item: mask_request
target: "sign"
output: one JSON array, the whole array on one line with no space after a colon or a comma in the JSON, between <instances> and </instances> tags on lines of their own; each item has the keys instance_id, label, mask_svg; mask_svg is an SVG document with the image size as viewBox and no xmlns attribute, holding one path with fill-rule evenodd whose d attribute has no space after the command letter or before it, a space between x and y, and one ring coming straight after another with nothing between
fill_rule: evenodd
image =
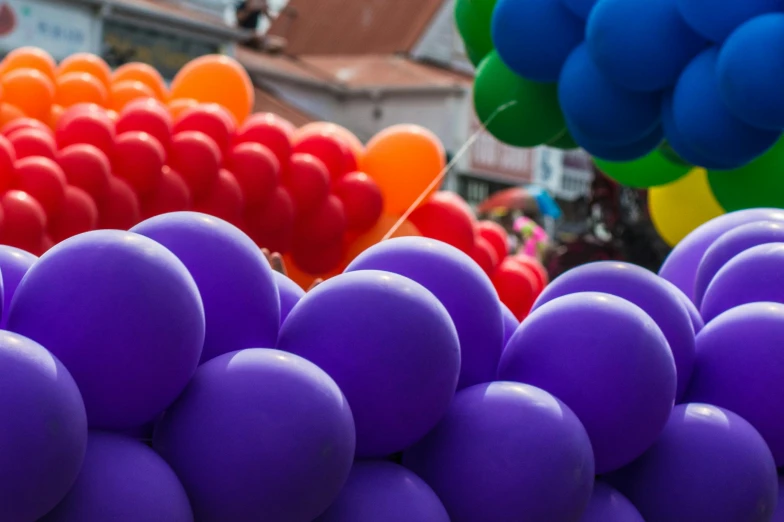
<instances>
[{"instance_id":1,"label":"sign","mask_svg":"<svg viewBox=\"0 0 784 522\"><path fill-rule=\"evenodd\" d=\"M95 14L89 9L70 3L49 2L42 0L5 0L0 5L0 48L6 52L22 46L36 46L45 50L58 60L75 53L94 51L95 33L97 27Z\"/></svg>"}]
</instances>

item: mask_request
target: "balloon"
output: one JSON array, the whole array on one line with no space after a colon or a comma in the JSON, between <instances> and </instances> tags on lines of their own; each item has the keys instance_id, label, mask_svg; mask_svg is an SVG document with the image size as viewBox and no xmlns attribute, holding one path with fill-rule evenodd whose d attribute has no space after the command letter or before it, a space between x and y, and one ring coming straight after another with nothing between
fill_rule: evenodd
<instances>
[{"instance_id":1,"label":"balloon","mask_svg":"<svg viewBox=\"0 0 784 522\"><path fill-rule=\"evenodd\" d=\"M557 0L531 0L523 2L515 0L498 0L493 11L492 24L492 39L497 53L508 67L521 77L537 82L556 82L564 63L571 52L584 38L584 22Z\"/></svg>"},{"instance_id":2,"label":"balloon","mask_svg":"<svg viewBox=\"0 0 784 522\"><path fill-rule=\"evenodd\" d=\"M402 466L389 462L355 462L348 480L338 497L326 512L313 522L365 522L371 520L375 522L396 522L404 520L408 522L449 522L450 518L440 500L429 486L420 478Z\"/></svg>"},{"instance_id":3,"label":"balloon","mask_svg":"<svg viewBox=\"0 0 784 522\"><path fill-rule=\"evenodd\" d=\"M499 140L512 146L529 147L552 141L565 131L565 124L557 96L557 89L555 85L534 82L518 76L505 65L494 50L479 65L474 83L473 100L475 112L479 120L487 126L487 130Z\"/></svg>"},{"instance_id":4,"label":"balloon","mask_svg":"<svg viewBox=\"0 0 784 522\"><path fill-rule=\"evenodd\" d=\"M537 296L546 287L549 282L549 275L546 269L538 259L524 254L518 254L512 258L517 262L531 269L535 276L537 284L535 290L537 290Z\"/></svg>"},{"instance_id":5,"label":"balloon","mask_svg":"<svg viewBox=\"0 0 784 522\"><path fill-rule=\"evenodd\" d=\"M563 150L571 150L578 149L579 146L566 128L563 133L555 139L546 144L550 147L557 148Z\"/></svg>"},{"instance_id":6,"label":"balloon","mask_svg":"<svg viewBox=\"0 0 784 522\"><path fill-rule=\"evenodd\" d=\"M44 121L52 130L56 129L57 125L65 110L62 106L55 104L51 106L50 112L48 116ZM0 104L0 112L6 107L14 107L7 104ZM24 116L20 111L20 116Z\"/></svg>"},{"instance_id":7,"label":"balloon","mask_svg":"<svg viewBox=\"0 0 784 522\"><path fill-rule=\"evenodd\" d=\"M22 117L6 123L2 126L2 130L0 131L4 136L8 137L20 130L35 129L45 132L52 136L53 134L51 130L47 125L36 119L27 117Z\"/></svg>"},{"instance_id":8,"label":"balloon","mask_svg":"<svg viewBox=\"0 0 784 522\"><path fill-rule=\"evenodd\" d=\"M198 101L190 98L183 98L179 99L175 98L170 100L167 104L167 108L170 114L172 119L176 119L185 111L198 105L199 103Z\"/></svg>"},{"instance_id":9,"label":"balloon","mask_svg":"<svg viewBox=\"0 0 784 522\"><path fill-rule=\"evenodd\" d=\"M346 213L347 227L350 231L364 232L372 228L381 216L383 208L383 199L380 189L373 179L361 172L353 172L342 177L333 187L333 192L343 204Z\"/></svg>"},{"instance_id":10,"label":"balloon","mask_svg":"<svg viewBox=\"0 0 784 522\"><path fill-rule=\"evenodd\" d=\"M197 200L205 196L216 182L219 176L221 157L220 150L212 139L199 131L186 131L173 136L168 159L169 166L181 175L191 191L193 197Z\"/></svg>"},{"instance_id":11,"label":"balloon","mask_svg":"<svg viewBox=\"0 0 784 522\"><path fill-rule=\"evenodd\" d=\"M161 178L156 188L151 192L145 195L140 203L141 207L141 214L145 219L162 214L172 212L189 210L192 205L192 198L188 187L182 177L175 171L164 165L161 174Z\"/></svg>"},{"instance_id":12,"label":"balloon","mask_svg":"<svg viewBox=\"0 0 784 522\"><path fill-rule=\"evenodd\" d=\"M35 69L18 69L2 74L2 81L3 101L17 107L27 116L39 119L43 119L48 115L54 99L55 90L52 81L43 73Z\"/></svg>"},{"instance_id":13,"label":"balloon","mask_svg":"<svg viewBox=\"0 0 784 522\"><path fill-rule=\"evenodd\" d=\"M17 290L8 319L9 329L44 344L72 373L84 398L90 426L99 429L121 429L139 426L153 419L179 395L195 370L204 340L204 311L196 284L184 265L168 250L158 243L136 234L118 231L94 231L71 238L53 249L31 268ZM77 301L72 300L78 295L86 297Z\"/></svg>"},{"instance_id":14,"label":"balloon","mask_svg":"<svg viewBox=\"0 0 784 522\"><path fill-rule=\"evenodd\" d=\"M196 520L207 522L235 520L310 521L324 511L336 497L349 475L355 448L354 424L348 403L335 382L317 366L293 354L267 349L248 349L219 356L200 367L183 394L157 425L152 445L176 471L190 497Z\"/></svg>"},{"instance_id":15,"label":"balloon","mask_svg":"<svg viewBox=\"0 0 784 522\"><path fill-rule=\"evenodd\" d=\"M718 50L712 47L699 54L684 70L674 90L672 106L674 123L684 140L700 153L721 164L726 168L736 168L741 166L762 154L774 144L780 136L780 132L756 128L745 123L731 114L721 97L716 69Z\"/></svg>"},{"instance_id":16,"label":"balloon","mask_svg":"<svg viewBox=\"0 0 784 522\"><path fill-rule=\"evenodd\" d=\"M605 143L593 141L581 134L574 127L569 130L583 149L596 158L612 162L629 162L647 155L658 148L662 144L663 138L663 130L661 126L657 126L648 134L639 140L631 143L620 145L609 145Z\"/></svg>"},{"instance_id":17,"label":"balloon","mask_svg":"<svg viewBox=\"0 0 784 522\"><path fill-rule=\"evenodd\" d=\"M14 168L14 165L16 161L16 154L13 147L8 139L4 136L0 136L0 193L3 193L13 186L17 179Z\"/></svg>"},{"instance_id":18,"label":"balloon","mask_svg":"<svg viewBox=\"0 0 784 522\"><path fill-rule=\"evenodd\" d=\"M409 220L420 232L423 236L445 242L470 255L474 251L475 242L474 233L475 217L470 207L460 196L449 192L437 192L426 202L418 208L410 215Z\"/></svg>"},{"instance_id":19,"label":"balloon","mask_svg":"<svg viewBox=\"0 0 784 522\"><path fill-rule=\"evenodd\" d=\"M713 42L719 43L724 41L735 29L746 21L768 12L780 11L783 7L780 0L751 0L738 3L731 1L723 0L706 4L698 0L677 0L677 6L681 15L694 30ZM770 51L769 47L766 51Z\"/></svg>"},{"instance_id":20,"label":"balloon","mask_svg":"<svg viewBox=\"0 0 784 522\"><path fill-rule=\"evenodd\" d=\"M2 302L2 319L0 319L0 329L6 330L7 325L7 319L11 301L18 285L22 278L30 268L38 259L35 255L20 249L6 245L0 245L0 270L2 274L3 299Z\"/></svg>"},{"instance_id":21,"label":"balloon","mask_svg":"<svg viewBox=\"0 0 784 522\"><path fill-rule=\"evenodd\" d=\"M348 147L353 156L354 160L358 162L362 157L364 153L364 145L354 133L342 126L329 122L311 122L297 129L295 133L296 136L301 136L324 133L334 136L339 139Z\"/></svg>"},{"instance_id":22,"label":"balloon","mask_svg":"<svg viewBox=\"0 0 784 522\"><path fill-rule=\"evenodd\" d=\"M366 250L348 266L347 272L362 270L382 270L400 274L421 284L436 296L446 308L457 330L460 341L461 360L459 389L475 384L491 381L495 379L497 365L503 346L503 321L498 297L488 277L467 255L444 243L424 238L402 237L384 241Z\"/></svg>"},{"instance_id":23,"label":"balloon","mask_svg":"<svg viewBox=\"0 0 784 522\"><path fill-rule=\"evenodd\" d=\"M58 121L55 131L58 147L64 148L70 145L79 143L92 145L99 149L108 157L112 157L115 138L114 124L100 107L93 105L75 105L65 111Z\"/></svg>"},{"instance_id":24,"label":"balloon","mask_svg":"<svg viewBox=\"0 0 784 522\"><path fill-rule=\"evenodd\" d=\"M637 142L651 134L658 126L660 119L660 94L639 92L627 90L610 81L599 68L590 55L586 44L582 44L571 53L562 70L558 86L558 97L572 136L583 146L580 135L599 145L622 146Z\"/></svg>"},{"instance_id":25,"label":"balloon","mask_svg":"<svg viewBox=\"0 0 784 522\"><path fill-rule=\"evenodd\" d=\"M535 309L510 339L501 358L498 371L498 379L523 382L540 387L563 400L579 418L590 436L598 474L614 471L628 464L641 455L655 442L666 423L676 396L676 366L666 338L654 322L642 309L619 297L597 292L582 292L555 299Z\"/></svg>"},{"instance_id":26,"label":"balloon","mask_svg":"<svg viewBox=\"0 0 784 522\"><path fill-rule=\"evenodd\" d=\"M374 245L379 243L386 235L397 223L399 219L393 216L382 214L376 224L368 231L356 237L348 237L346 242L347 246L344 258L344 265L346 266L360 254ZM414 225L406 220L391 234L391 238L412 236L417 237L421 235Z\"/></svg>"},{"instance_id":27,"label":"balloon","mask_svg":"<svg viewBox=\"0 0 784 522\"><path fill-rule=\"evenodd\" d=\"M356 160L345 143L334 135L326 132L316 133L312 132L304 135L297 135L293 141L292 153L309 153L323 162L333 182L339 181L344 175L357 169Z\"/></svg>"},{"instance_id":28,"label":"balloon","mask_svg":"<svg viewBox=\"0 0 784 522\"><path fill-rule=\"evenodd\" d=\"M158 140L145 132L130 131L118 135L115 144L112 162L114 174L125 181L139 194L144 194L150 192L159 184L166 154L162 146Z\"/></svg>"},{"instance_id":29,"label":"balloon","mask_svg":"<svg viewBox=\"0 0 784 522\"><path fill-rule=\"evenodd\" d=\"M175 120L173 130L174 134L185 131L198 131L204 133L212 139L223 153L227 151L232 137L236 129L236 125L231 114L223 107L214 103L205 103L186 109Z\"/></svg>"},{"instance_id":30,"label":"balloon","mask_svg":"<svg viewBox=\"0 0 784 522\"><path fill-rule=\"evenodd\" d=\"M665 279L660 278L666 285L669 288L675 293L681 302L686 308L691 321L694 333L697 334L701 331L704 326L704 322L696 306L685 293L673 284Z\"/></svg>"},{"instance_id":31,"label":"balloon","mask_svg":"<svg viewBox=\"0 0 784 522\"><path fill-rule=\"evenodd\" d=\"M131 131L145 132L156 138L166 151L171 144L172 124L172 118L162 103L152 98L134 100L126 105L119 115L116 125L116 132L120 134Z\"/></svg>"},{"instance_id":32,"label":"balloon","mask_svg":"<svg viewBox=\"0 0 784 522\"><path fill-rule=\"evenodd\" d=\"M747 421L734 413L711 405L692 403L675 407L660 438L644 456L610 480L636 507L647 522L671 522L675 520L709 520L717 522L735 522L741 520L760 522L769 520L776 506L778 482L773 458L762 437ZM744 476L743 487L739 488L733 477Z\"/></svg>"},{"instance_id":33,"label":"balloon","mask_svg":"<svg viewBox=\"0 0 784 522\"><path fill-rule=\"evenodd\" d=\"M497 255L491 244L488 241L481 237L476 237L474 247L470 255L474 261L488 276L492 276L499 262Z\"/></svg>"},{"instance_id":34,"label":"balloon","mask_svg":"<svg viewBox=\"0 0 784 522\"><path fill-rule=\"evenodd\" d=\"M334 241L330 243L313 245L306 242L302 241L295 230L291 259L296 267L309 276L318 276L323 279L329 278L332 271L340 271L343 254L343 248L340 240Z\"/></svg>"},{"instance_id":35,"label":"balloon","mask_svg":"<svg viewBox=\"0 0 784 522\"><path fill-rule=\"evenodd\" d=\"M87 420L79 389L65 366L40 344L15 333L0 331L0 366L3 370L2 387L3 399L0 413L5 420L2 431L3 447L0 457L0 482L5 493L0 501L0 517L4 520L37 520L54 507L66 494L76 479L83 461L87 439Z\"/></svg>"},{"instance_id":36,"label":"balloon","mask_svg":"<svg viewBox=\"0 0 784 522\"><path fill-rule=\"evenodd\" d=\"M244 218L249 234L258 245L268 248L271 252L285 253L290 249L295 215L294 204L288 189L278 186L269 201L264 205L246 208Z\"/></svg>"},{"instance_id":37,"label":"balloon","mask_svg":"<svg viewBox=\"0 0 784 522\"><path fill-rule=\"evenodd\" d=\"M20 109L8 103L0 103L0 124L4 125L18 119L25 118L27 117Z\"/></svg>"},{"instance_id":38,"label":"balloon","mask_svg":"<svg viewBox=\"0 0 784 522\"><path fill-rule=\"evenodd\" d=\"M56 81L54 103L66 108L81 103L88 103L106 106L109 100L109 94L104 84L97 78L89 73L81 72L71 72L58 77Z\"/></svg>"},{"instance_id":39,"label":"balloon","mask_svg":"<svg viewBox=\"0 0 784 522\"><path fill-rule=\"evenodd\" d=\"M509 254L508 239L506 231L500 224L487 220L484 220L476 222L474 226L477 235L490 243L494 250L499 261L504 259Z\"/></svg>"},{"instance_id":40,"label":"balloon","mask_svg":"<svg viewBox=\"0 0 784 522\"><path fill-rule=\"evenodd\" d=\"M141 215L140 204L137 196L133 190L126 182L115 176L110 177L107 192L102 200L97 202L99 207L99 221L98 228L105 229L111 229L126 230L138 223L141 219Z\"/></svg>"},{"instance_id":41,"label":"balloon","mask_svg":"<svg viewBox=\"0 0 784 522\"><path fill-rule=\"evenodd\" d=\"M518 320L524 319L528 314L535 301L539 284L535 274L531 268L524 266L511 258L505 258L493 273L492 281L501 303L507 306Z\"/></svg>"},{"instance_id":42,"label":"balloon","mask_svg":"<svg viewBox=\"0 0 784 522\"><path fill-rule=\"evenodd\" d=\"M270 198L278 183L280 176L280 165L274 154L266 147L257 143L248 142L238 144L232 147L225 159L226 167L235 177L242 191L247 206L255 206L264 204Z\"/></svg>"},{"instance_id":43,"label":"balloon","mask_svg":"<svg viewBox=\"0 0 784 522\"><path fill-rule=\"evenodd\" d=\"M125 81L138 81L146 85L153 93L158 100L166 100L168 96L166 85L161 75L155 68L147 64L139 62L130 62L123 65L114 70L111 77L111 81L113 84Z\"/></svg>"},{"instance_id":44,"label":"balloon","mask_svg":"<svg viewBox=\"0 0 784 522\"><path fill-rule=\"evenodd\" d=\"M667 244L674 246L683 240L691 232L712 219L724 214L724 210L716 200L708 183L707 175L703 169L693 169L689 174L674 182L663 186L651 188L648 194L648 202L650 217L658 233ZM683 290L691 293L693 289L689 288Z\"/></svg>"},{"instance_id":45,"label":"balloon","mask_svg":"<svg viewBox=\"0 0 784 522\"><path fill-rule=\"evenodd\" d=\"M27 193L37 200L40 204L47 216L54 216L59 212L65 198L66 177L58 164L48 158L34 156L18 160L15 164L16 175L18 179L17 188Z\"/></svg>"},{"instance_id":46,"label":"balloon","mask_svg":"<svg viewBox=\"0 0 784 522\"><path fill-rule=\"evenodd\" d=\"M75 53L64 59L59 65L56 72L58 77L71 72L85 72L94 76L102 82L108 89L111 83L111 70L104 60L98 56L90 53Z\"/></svg>"},{"instance_id":47,"label":"balloon","mask_svg":"<svg viewBox=\"0 0 784 522\"><path fill-rule=\"evenodd\" d=\"M9 140L15 151L17 159L33 156L38 156L47 158L53 160L55 159L57 146L51 131L45 131L34 128L29 128L18 130L9 136Z\"/></svg>"},{"instance_id":48,"label":"balloon","mask_svg":"<svg viewBox=\"0 0 784 522\"><path fill-rule=\"evenodd\" d=\"M38 250L44 236L47 224L47 216L40 203L27 193L17 190L11 190L4 193L0 198L0 205L3 211L3 225L0 229L0 244L13 246L29 252L34 252Z\"/></svg>"},{"instance_id":49,"label":"balloon","mask_svg":"<svg viewBox=\"0 0 784 522\"><path fill-rule=\"evenodd\" d=\"M89 144L74 144L63 148L58 154L57 161L66 177L67 183L83 190L97 202L101 201L106 194L109 188L110 165L108 159L100 150Z\"/></svg>"},{"instance_id":50,"label":"balloon","mask_svg":"<svg viewBox=\"0 0 784 522\"><path fill-rule=\"evenodd\" d=\"M236 225L241 224L245 203L241 187L232 173L225 169L220 169L218 179L207 194L195 202L194 209L199 212L217 217Z\"/></svg>"},{"instance_id":51,"label":"balloon","mask_svg":"<svg viewBox=\"0 0 784 522\"><path fill-rule=\"evenodd\" d=\"M282 326L278 341L278 348L307 358L329 374L345 394L354 416L357 432L357 457L383 457L403 450L418 440L434 426L445 412L454 394L460 366L460 348L457 334L446 310L432 294L416 282L392 273L371 270L344 274L326 281L308 293L291 312Z\"/></svg>"},{"instance_id":52,"label":"balloon","mask_svg":"<svg viewBox=\"0 0 784 522\"><path fill-rule=\"evenodd\" d=\"M619 183L636 188L646 188L668 184L681 178L689 172L690 167L686 165L678 165L666 159L657 149L645 156L632 162L609 162L599 159L595 160L597 166L607 175Z\"/></svg>"},{"instance_id":53,"label":"balloon","mask_svg":"<svg viewBox=\"0 0 784 522\"><path fill-rule=\"evenodd\" d=\"M305 293L303 289L298 286L295 282L285 275L273 270L272 274L278 290L280 307L280 324L282 325L295 305L304 297ZM2 266L2 258L0 258L0 269Z\"/></svg>"},{"instance_id":54,"label":"balloon","mask_svg":"<svg viewBox=\"0 0 784 522\"><path fill-rule=\"evenodd\" d=\"M605 484L600 482L595 482L593 492L590 502L579 522L645 522L642 517L632 503L617 491Z\"/></svg>"},{"instance_id":55,"label":"balloon","mask_svg":"<svg viewBox=\"0 0 784 522\"><path fill-rule=\"evenodd\" d=\"M291 196L298 215L304 215L313 212L323 204L329 192L329 174L321 160L309 154L294 154L288 163L288 168L284 173L282 183L288 190Z\"/></svg>"},{"instance_id":56,"label":"balloon","mask_svg":"<svg viewBox=\"0 0 784 522\"><path fill-rule=\"evenodd\" d=\"M0 67L4 73L19 69L35 69L41 72L51 80L55 81L55 75L56 63L50 54L41 48L30 46L26 46L13 49L6 55Z\"/></svg>"},{"instance_id":57,"label":"balloon","mask_svg":"<svg viewBox=\"0 0 784 522\"><path fill-rule=\"evenodd\" d=\"M610 81L625 89L642 92L656 92L674 85L685 66L706 46L705 40L691 30L679 14L676 4L678 0L660 0L639 5L625 0L603 0L595 5L588 20L585 35L588 51L597 68Z\"/></svg>"},{"instance_id":58,"label":"balloon","mask_svg":"<svg viewBox=\"0 0 784 522\"><path fill-rule=\"evenodd\" d=\"M479 1L465 0L458 0L455 4L455 19L458 31L467 48L471 49L474 55L473 62L475 66L488 54L494 50L494 44L492 40L491 29L492 16L497 0L483 0Z\"/></svg>"},{"instance_id":59,"label":"balloon","mask_svg":"<svg viewBox=\"0 0 784 522\"><path fill-rule=\"evenodd\" d=\"M424 193L432 194L438 187L429 188L445 166L446 154L440 140L428 130L415 125L394 125L377 134L368 142L360 170L368 174L378 184L384 198L385 212L392 214L402 214Z\"/></svg>"},{"instance_id":60,"label":"balloon","mask_svg":"<svg viewBox=\"0 0 784 522\"><path fill-rule=\"evenodd\" d=\"M594 6L598 0L561 0L563 4L577 16L584 20L588 19L589 16Z\"/></svg>"},{"instance_id":61,"label":"balloon","mask_svg":"<svg viewBox=\"0 0 784 522\"><path fill-rule=\"evenodd\" d=\"M589 501L594 480L594 463L589 439L581 423L567 406L546 392L525 384L506 382L495 382L473 386L457 393L446 414L437 427L415 446L403 454L403 463L429 484L444 504L453 522L464 522L476 520L578 520ZM526 462L519 466L498 466L497 462ZM511 490L527 494L507 494Z\"/></svg>"},{"instance_id":62,"label":"balloon","mask_svg":"<svg viewBox=\"0 0 784 522\"><path fill-rule=\"evenodd\" d=\"M501 306L504 325L504 347L507 344L516 330L520 323L511 311L507 306L502 304Z\"/></svg>"},{"instance_id":63,"label":"balloon","mask_svg":"<svg viewBox=\"0 0 784 522\"><path fill-rule=\"evenodd\" d=\"M154 91L142 82L136 81L121 81L111 85L109 92L109 107L115 111L120 112L127 105L134 100L139 99L154 98Z\"/></svg>"},{"instance_id":64,"label":"balloon","mask_svg":"<svg viewBox=\"0 0 784 522\"><path fill-rule=\"evenodd\" d=\"M93 199L83 190L70 185L65 188L65 195L63 203L58 213L51 216L49 222L48 230L53 240L58 242L81 233L93 230L97 227L98 219L98 209Z\"/></svg>"},{"instance_id":65,"label":"balloon","mask_svg":"<svg viewBox=\"0 0 784 522\"><path fill-rule=\"evenodd\" d=\"M295 231L295 244L300 243L307 246L322 247L329 245L339 244L342 237L346 230L346 219L345 210L341 201L336 195L330 194L311 211L304 215L298 215Z\"/></svg>"},{"instance_id":66,"label":"balloon","mask_svg":"<svg viewBox=\"0 0 784 522\"><path fill-rule=\"evenodd\" d=\"M171 84L171 98L192 98L201 103L216 103L223 106L232 113L238 122L244 121L251 112L254 102L254 89L248 74L241 64L232 58L224 55L205 55L192 60L179 70Z\"/></svg>"},{"instance_id":67,"label":"balloon","mask_svg":"<svg viewBox=\"0 0 784 522\"><path fill-rule=\"evenodd\" d=\"M784 188L779 174L784 157L784 140L779 140L773 147L761 156L746 165L734 170L717 171L711 170L708 174L708 180L711 188L719 204L728 211L741 210L746 208L765 207L774 207L779 208L784 206L784 198L781 193Z\"/></svg>"},{"instance_id":68,"label":"balloon","mask_svg":"<svg viewBox=\"0 0 784 522\"><path fill-rule=\"evenodd\" d=\"M283 171L287 169L290 156L292 155L292 137L295 131L294 126L286 120L272 113L255 113L246 120L238 129L234 139L235 143L252 142L261 144L270 149L277 158Z\"/></svg>"}]
</instances>

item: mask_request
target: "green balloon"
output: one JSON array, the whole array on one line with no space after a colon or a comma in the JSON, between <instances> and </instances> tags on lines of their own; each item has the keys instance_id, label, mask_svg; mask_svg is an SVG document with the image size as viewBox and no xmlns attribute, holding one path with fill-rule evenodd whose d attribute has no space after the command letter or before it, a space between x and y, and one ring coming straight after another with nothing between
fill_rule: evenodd
<instances>
[{"instance_id":1,"label":"green balloon","mask_svg":"<svg viewBox=\"0 0 784 522\"><path fill-rule=\"evenodd\" d=\"M566 128L564 119L558 100L556 84L549 84L534 82L518 76L503 64L496 51L492 51L481 63L476 74L473 94L475 111L480 121L486 123L497 110L507 104L513 103L494 117L487 125L488 131L500 141L517 147L531 147L551 142L560 136Z\"/></svg>"},{"instance_id":2,"label":"green balloon","mask_svg":"<svg viewBox=\"0 0 784 522\"><path fill-rule=\"evenodd\" d=\"M475 65L479 64L484 57L494 49L491 33L491 24L493 11L497 0L457 0L455 4L455 17L458 30L465 44L468 56Z\"/></svg>"},{"instance_id":3,"label":"green balloon","mask_svg":"<svg viewBox=\"0 0 784 522\"><path fill-rule=\"evenodd\" d=\"M770 208L784 208L784 137L764 154L741 168L730 170L708 170L708 181L719 204L728 212L745 209L761 207Z\"/></svg>"},{"instance_id":4,"label":"green balloon","mask_svg":"<svg viewBox=\"0 0 784 522\"><path fill-rule=\"evenodd\" d=\"M666 140L658 147L659 152L669 161L678 165L681 165L690 167L694 166L688 162L682 159Z\"/></svg>"},{"instance_id":5,"label":"green balloon","mask_svg":"<svg viewBox=\"0 0 784 522\"><path fill-rule=\"evenodd\" d=\"M636 160L628 162L611 162L594 157L594 161L601 171L621 184L636 188L645 188L663 185L673 182L685 175L691 170L691 166L675 163L671 161L657 149L645 156Z\"/></svg>"},{"instance_id":6,"label":"green balloon","mask_svg":"<svg viewBox=\"0 0 784 522\"><path fill-rule=\"evenodd\" d=\"M571 135L568 130L564 130L562 134L552 141L546 144L551 147L556 148L563 150L569 150L578 149L580 145L576 143L576 142Z\"/></svg>"}]
</instances>

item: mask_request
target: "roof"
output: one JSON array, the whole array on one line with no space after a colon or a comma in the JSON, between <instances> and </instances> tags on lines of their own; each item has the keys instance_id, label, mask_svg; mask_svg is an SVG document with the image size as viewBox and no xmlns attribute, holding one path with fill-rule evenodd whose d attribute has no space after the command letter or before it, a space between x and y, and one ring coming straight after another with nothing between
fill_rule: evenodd
<instances>
[{"instance_id":1,"label":"roof","mask_svg":"<svg viewBox=\"0 0 784 522\"><path fill-rule=\"evenodd\" d=\"M410 52L427 29L432 18L443 4L443 0L290 0L287 9L294 17L281 14L270 28L270 34L287 39L286 53L296 55L394 54Z\"/></svg>"},{"instance_id":2,"label":"roof","mask_svg":"<svg viewBox=\"0 0 784 522\"><path fill-rule=\"evenodd\" d=\"M299 127L318 119L310 115L279 98L273 93L265 89L255 88L255 99L253 112L271 112L289 121L296 126Z\"/></svg>"}]
</instances>

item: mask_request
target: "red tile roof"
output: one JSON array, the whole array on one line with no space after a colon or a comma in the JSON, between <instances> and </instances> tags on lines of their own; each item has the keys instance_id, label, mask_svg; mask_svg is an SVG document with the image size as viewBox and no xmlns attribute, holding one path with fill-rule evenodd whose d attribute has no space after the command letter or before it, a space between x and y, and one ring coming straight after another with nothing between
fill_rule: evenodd
<instances>
[{"instance_id":1,"label":"red tile roof","mask_svg":"<svg viewBox=\"0 0 784 522\"><path fill-rule=\"evenodd\" d=\"M255 88L255 100L253 112L270 112L276 114L289 121L296 126L299 127L316 120L316 118L302 111L281 99L271 92L260 88Z\"/></svg>"}]
</instances>

